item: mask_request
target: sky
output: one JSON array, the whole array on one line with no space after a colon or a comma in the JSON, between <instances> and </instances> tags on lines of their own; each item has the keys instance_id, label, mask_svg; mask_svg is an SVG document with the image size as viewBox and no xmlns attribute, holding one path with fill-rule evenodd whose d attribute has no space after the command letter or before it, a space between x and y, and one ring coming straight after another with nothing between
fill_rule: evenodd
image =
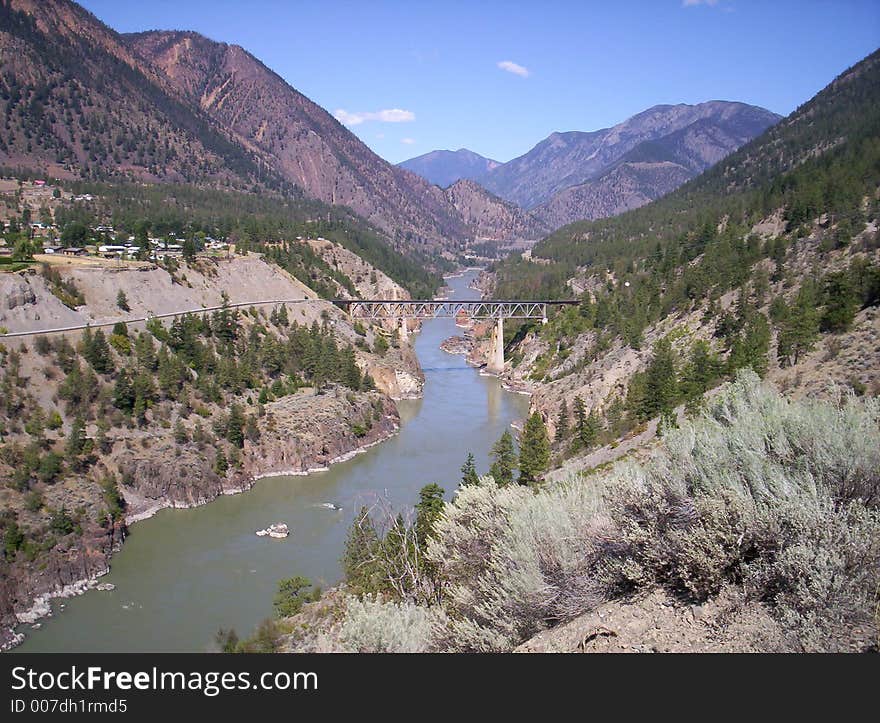
<instances>
[{"instance_id":1,"label":"sky","mask_svg":"<svg viewBox=\"0 0 880 723\"><path fill-rule=\"evenodd\" d=\"M743 101L787 116L844 70L880 46L880 0L542 0L497 2L493 0L375 0L358 2L322 0L80 0L98 18L120 32L159 29L195 30L213 39L243 46L298 90L336 116L377 153L393 163L433 150L466 148L502 162L521 155L554 131L589 131L607 127L658 103L696 103L714 99Z\"/></svg>"}]
</instances>

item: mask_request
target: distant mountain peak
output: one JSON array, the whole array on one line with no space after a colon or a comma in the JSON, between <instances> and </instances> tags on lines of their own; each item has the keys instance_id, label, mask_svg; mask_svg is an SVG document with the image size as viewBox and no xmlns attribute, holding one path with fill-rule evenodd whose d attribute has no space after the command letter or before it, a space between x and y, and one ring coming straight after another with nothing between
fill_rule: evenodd
<instances>
[{"instance_id":1,"label":"distant mountain peak","mask_svg":"<svg viewBox=\"0 0 880 723\"><path fill-rule=\"evenodd\" d=\"M456 151L446 150L435 150L402 162L398 165L418 175L433 184L445 188L462 179L473 180L501 165L498 161L492 160L466 148L460 148Z\"/></svg>"},{"instance_id":2,"label":"distant mountain peak","mask_svg":"<svg viewBox=\"0 0 880 723\"><path fill-rule=\"evenodd\" d=\"M555 227L583 218L595 218L615 214L659 197L704 170L778 121L780 116L765 109L739 102L713 100L695 104L657 104L614 126L590 132L572 131L554 132L525 154L488 172L477 180L491 192L526 209L531 210L549 226ZM603 192L603 177L615 187ZM620 169L622 162L630 162L631 168Z\"/></svg>"}]
</instances>

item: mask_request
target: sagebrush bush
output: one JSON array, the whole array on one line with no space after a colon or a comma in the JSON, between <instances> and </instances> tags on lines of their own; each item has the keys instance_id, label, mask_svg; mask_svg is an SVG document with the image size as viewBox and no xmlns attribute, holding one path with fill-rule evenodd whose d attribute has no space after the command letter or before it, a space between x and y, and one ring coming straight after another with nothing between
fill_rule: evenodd
<instances>
[{"instance_id":1,"label":"sagebrush bush","mask_svg":"<svg viewBox=\"0 0 880 723\"><path fill-rule=\"evenodd\" d=\"M519 486L497 487L490 478L461 489L438 522L427 552L442 587L429 634L421 624L407 628L414 636L425 634L422 646L453 650L506 651L546 627L579 616L603 601L640 588L659 585L700 602L731 583L766 605L804 650L834 650L855 626L876 627L875 608L880 574L880 410L877 400L862 401L845 394L830 402L787 400L751 372L743 372L707 405L697 420L665 434L660 447L645 464L620 463L607 472L570 480L535 492ZM361 631L373 608L352 608Z\"/></svg>"},{"instance_id":2,"label":"sagebrush bush","mask_svg":"<svg viewBox=\"0 0 880 723\"><path fill-rule=\"evenodd\" d=\"M407 602L394 602L382 601L367 597L360 599L349 596L346 600L343 620L332 642L320 641L317 646L343 652L404 653L428 652L432 645L432 630L442 616L442 611L436 606L430 608Z\"/></svg>"}]
</instances>

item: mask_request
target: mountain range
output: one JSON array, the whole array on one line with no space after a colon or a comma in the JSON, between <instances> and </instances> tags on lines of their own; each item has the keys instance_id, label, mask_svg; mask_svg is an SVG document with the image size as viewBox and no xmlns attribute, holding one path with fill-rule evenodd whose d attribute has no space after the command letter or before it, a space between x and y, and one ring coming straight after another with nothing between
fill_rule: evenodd
<instances>
[{"instance_id":1,"label":"mountain range","mask_svg":"<svg viewBox=\"0 0 880 723\"><path fill-rule=\"evenodd\" d=\"M465 149L432 152L395 166L380 158L342 124L241 47L214 41L193 32L163 30L121 35L70 0L3 0L0 4L0 108L5 122L0 144L0 167L34 170L58 178L159 183L181 183L308 198L349 209L381 232L398 251L456 254L473 238L500 240L535 237L575 220L613 215L663 195L693 177L777 121L779 116L754 106L718 101L692 105L655 106L613 127L592 132L555 133L518 158L502 164Z\"/></svg>"},{"instance_id":2,"label":"mountain range","mask_svg":"<svg viewBox=\"0 0 880 723\"><path fill-rule=\"evenodd\" d=\"M349 208L382 232L400 250L455 251L475 235L440 188L380 158L332 116L239 46L216 42L193 32L167 31L119 34L71 0L3 0L0 4L0 105L5 128L0 143L0 164L8 169L29 169L63 179L188 183L202 186L303 196ZM509 228L518 237L526 228Z\"/></svg>"},{"instance_id":3,"label":"mountain range","mask_svg":"<svg viewBox=\"0 0 880 723\"><path fill-rule=\"evenodd\" d=\"M777 122L780 116L762 108L736 102L710 101L694 105L683 104L654 106L610 128L589 132L575 131L551 134L524 155L490 169L473 179L492 193L527 210L544 226L555 228L577 220L607 217L640 206L667 193L714 164ZM447 158L434 152L400 164L421 173L428 181L452 170Z\"/></svg>"}]
</instances>

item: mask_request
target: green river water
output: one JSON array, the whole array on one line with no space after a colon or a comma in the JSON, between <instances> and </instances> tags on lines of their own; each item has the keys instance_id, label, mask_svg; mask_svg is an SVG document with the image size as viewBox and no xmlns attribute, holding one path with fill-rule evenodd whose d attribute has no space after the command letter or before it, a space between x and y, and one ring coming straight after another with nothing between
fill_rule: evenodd
<instances>
[{"instance_id":1,"label":"green river water","mask_svg":"<svg viewBox=\"0 0 880 723\"><path fill-rule=\"evenodd\" d=\"M244 494L222 497L202 507L185 510L163 510L150 519L134 524L121 551L112 558L110 573L101 580L115 584L114 591L90 591L79 597L53 601L54 616L42 620L40 628L22 627L28 638L15 651L201 651L211 649L217 629L234 627L243 637L270 613L277 580L301 574L326 587L341 579L340 560L348 527L360 506L383 496L399 507L415 504L420 487L435 481L447 490L447 499L460 480L460 468L469 449L474 452L481 474L488 468L488 449L510 423L526 416L528 397L504 391L496 378L481 376L460 357L443 353L438 344L458 332L451 318L425 322L414 344L426 377L423 399L398 403L403 424L398 435L348 460L307 476L266 478ZM452 298L475 298L478 293L467 289L476 272L448 280ZM255 531L280 520L288 524L292 532L284 541L255 536ZM336 502L344 508L337 512L321 506L323 502Z\"/></svg>"}]
</instances>

